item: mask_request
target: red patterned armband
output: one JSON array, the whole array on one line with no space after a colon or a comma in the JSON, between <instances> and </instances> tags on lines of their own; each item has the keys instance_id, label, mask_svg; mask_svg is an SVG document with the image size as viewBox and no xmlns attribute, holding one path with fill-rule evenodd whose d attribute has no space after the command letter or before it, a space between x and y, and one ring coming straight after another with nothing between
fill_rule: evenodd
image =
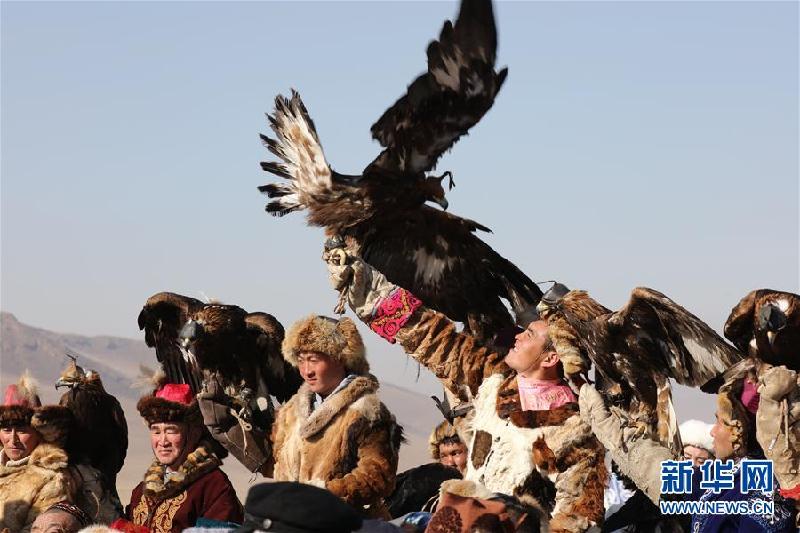
<instances>
[{"instance_id":1,"label":"red patterned armband","mask_svg":"<svg viewBox=\"0 0 800 533\"><path fill-rule=\"evenodd\" d=\"M414 311L423 304L421 301L405 289L398 288L379 303L374 313L374 317L370 323L370 328L391 343L396 343L395 336L400 329L407 322Z\"/></svg>"}]
</instances>

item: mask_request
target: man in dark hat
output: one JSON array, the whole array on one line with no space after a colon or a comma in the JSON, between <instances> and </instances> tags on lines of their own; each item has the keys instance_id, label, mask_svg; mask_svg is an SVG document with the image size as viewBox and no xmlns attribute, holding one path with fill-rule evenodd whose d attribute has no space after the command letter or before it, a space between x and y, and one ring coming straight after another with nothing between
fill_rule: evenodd
<instances>
[{"instance_id":1,"label":"man in dark hat","mask_svg":"<svg viewBox=\"0 0 800 533\"><path fill-rule=\"evenodd\" d=\"M151 443L155 459L145 474L144 479L133 491L126 515L134 524L147 527L155 533L179 532L195 524L199 518L241 523L242 507L228 478L219 468L221 461L212 451L210 444L203 439L204 431L198 405L188 385L183 384L161 383L157 390L139 400L137 408L149 426Z\"/></svg>"},{"instance_id":2,"label":"man in dark hat","mask_svg":"<svg viewBox=\"0 0 800 533\"><path fill-rule=\"evenodd\" d=\"M266 531L280 533L305 533L309 532L348 533L358 530L362 525L362 518L358 512L328 491L306 484L295 482L273 482L253 486L248 493L245 505L245 522L235 533L247 533L259 531Z\"/></svg>"}]
</instances>

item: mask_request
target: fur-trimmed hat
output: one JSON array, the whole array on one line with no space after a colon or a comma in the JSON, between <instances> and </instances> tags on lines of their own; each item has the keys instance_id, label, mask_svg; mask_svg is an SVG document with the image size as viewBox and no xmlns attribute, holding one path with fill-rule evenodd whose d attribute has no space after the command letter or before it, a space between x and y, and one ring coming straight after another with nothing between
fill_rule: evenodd
<instances>
[{"instance_id":1,"label":"fur-trimmed hat","mask_svg":"<svg viewBox=\"0 0 800 533\"><path fill-rule=\"evenodd\" d=\"M353 321L345 317L338 320L323 316L311 315L294 323L289 329L284 339L282 346L283 355L286 361L296 367L299 352L310 351L323 353L342 363L348 371L362 376L369 372L369 365L366 359L363 341Z\"/></svg>"},{"instance_id":2,"label":"fur-trimmed hat","mask_svg":"<svg viewBox=\"0 0 800 533\"><path fill-rule=\"evenodd\" d=\"M710 433L713 425L695 419L691 419L680 424L679 429L682 442L684 446L688 445L703 449L713 454L713 439Z\"/></svg>"},{"instance_id":3,"label":"fur-trimmed hat","mask_svg":"<svg viewBox=\"0 0 800 533\"><path fill-rule=\"evenodd\" d=\"M463 443L463 442L455 427L445 420L436 426L429 438L429 449L431 456L434 460L440 460L440 445L447 443Z\"/></svg>"},{"instance_id":4,"label":"fur-trimmed hat","mask_svg":"<svg viewBox=\"0 0 800 533\"><path fill-rule=\"evenodd\" d=\"M202 417L196 399L188 384L162 383L153 393L142 397L137 404L137 409L148 424L161 423L182 423L192 425L202 425Z\"/></svg>"},{"instance_id":5,"label":"fur-trimmed hat","mask_svg":"<svg viewBox=\"0 0 800 533\"><path fill-rule=\"evenodd\" d=\"M73 421L73 415L68 408L56 405L50 405L42 406L35 381L27 371L20 377L19 383L10 385L6 389L3 403L0 407L0 427L11 427L30 426L40 434L44 442L64 445Z\"/></svg>"},{"instance_id":6,"label":"fur-trimmed hat","mask_svg":"<svg viewBox=\"0 0 800 533\"><path fill-rule=\"evenodd\" d=\"M27 370L20 378L17 384L11 384L6 389L2 406L0 406L0 426L4 427L21 426L29 426L35 410L41 406L41 402L37 393L36 383Z\"/></svg>"},{"instance_id":7,"label":"fur-trimmed hat","mask_svg":"<svg viewBox=\"0 0 800 533\"><path fill-rule=\"evenodd\" d=\"M733 449L736 456L761 456L763 452L756 438L756 413L759 402L759 396L753 383L748 376L734 379L724 384L720 389L717 398L719 421L727 427L731 433Z\"/></svg>"}]
</instances>

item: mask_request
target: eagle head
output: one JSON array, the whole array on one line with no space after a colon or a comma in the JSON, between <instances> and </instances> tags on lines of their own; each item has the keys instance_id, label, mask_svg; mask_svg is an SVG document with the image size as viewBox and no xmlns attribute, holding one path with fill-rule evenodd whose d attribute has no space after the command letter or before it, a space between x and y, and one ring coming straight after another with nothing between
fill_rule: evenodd
<instances>
[{"instance_id":1,"label":"eagle head","mask_svg":"<svg viewBox=\"0 0 800 533\"><path fill-rule=\"evenodd\" d=\"M422 189L424 196L424 201L429 201L438 204L443 210L447 210L449 206L449 203L446 198L444 188L442 185L443 179L448 176L450 177L450 190L453 187L452 174L448 171L439 176L431 176L424 178Z\"/></svg>"},{"instance_id":2,"label":"eagle head","mask_svg":"<svg viewBox=\"0 0 800 533\"><path fill-rule=\"evenodd\" d=\"M77 386L85 381L87 377L87 374L81 366L77 365L76 359L71 358L70 364L67 367L61 374L55 384L56 391L61 387L67 387L71 389Z\"/></svg>"},{"instance_id":3,"label":"eagle head","mask_svg":"<svg viewBox=\"0 0 800 533\"><path fill-rule=\"evenodd\" d=\"M549 317L558 312L563 299L570 291L565 285L555 282L551 288L543 294L540 301L537 305L536 309L542 319L546 321Z\"/></svg>"},{"instance_id":4,"label":"eagle head","mask_svg":"<svg viewBox=\"0 0 800 533\"><path fill-rule=\"evenodd\" d=\"M211 304L196 312L183 326L178 333L178 342L186 360L194 365L212 368L218 367L236 344L239 337L245 333L247 328L245 320L247 313L238 306L231 305Z\"/></svg>"}]
</instances>

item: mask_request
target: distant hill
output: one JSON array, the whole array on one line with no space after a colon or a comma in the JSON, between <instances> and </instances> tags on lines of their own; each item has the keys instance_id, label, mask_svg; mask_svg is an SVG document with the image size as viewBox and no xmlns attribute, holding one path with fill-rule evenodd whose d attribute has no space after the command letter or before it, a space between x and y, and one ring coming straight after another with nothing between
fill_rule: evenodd
<instances>
[{"instance_id":1,"label":"distant hill","mask_svg":"<svg viewBox=\"0 0 800 533\"><path fill-rule=\"evenodd\" d=\"M12 313L0 312L0 387L4 390L7 385L16 381L24 370L28 369L39 382L39 393L44 403L56 403L63 391L56 392L53 385L68 362L64 352L69 349L80 354L78 362L81 366L98 371L108 391L117 397L125 410L130 434L129 454L118 480L118 487L123 503L127 503L131 490L141 479L152 458L147 430L135 407L136 401L143 392L131 387L138 377L140 365L156 368L155 352L147 347L142 340L105 336L88 337L64 333L57 333L20 323ZM382 399L404 427L408 443L401 449L400 470L429 461L427 454L427 438L430 431L441 419L429 398L415 392L383 382L380 389ZM242 501L253 476L230 457L225 462L224 469L234 483Z\"/></svg>"}]
</instances>

